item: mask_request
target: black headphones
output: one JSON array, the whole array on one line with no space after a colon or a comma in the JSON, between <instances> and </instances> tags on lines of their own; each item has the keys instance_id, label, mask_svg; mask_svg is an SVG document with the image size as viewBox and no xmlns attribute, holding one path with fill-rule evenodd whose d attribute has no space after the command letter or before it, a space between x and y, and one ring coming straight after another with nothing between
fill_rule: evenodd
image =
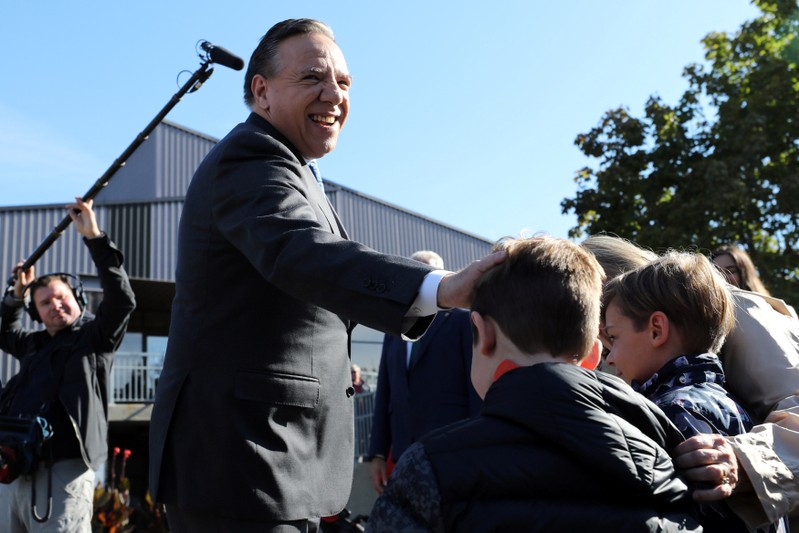
<instances>
[{"instance_id":1,"label":"black headphones","mask_svg":"<svg viewBox=\"0 0 799 533\"><path fill-rule=\"evenodd\" d=\"M87 306L88 300L82 284L79 278L71 274L62 272L55 272L38 277L33 281L25 286L22 291L24 306L29 316L33 321L42 323L42 321L35 304L31 296L31 287L43 278L52 277L61 281L69 287L82 313Z\"/></svg>"}]
</instances>

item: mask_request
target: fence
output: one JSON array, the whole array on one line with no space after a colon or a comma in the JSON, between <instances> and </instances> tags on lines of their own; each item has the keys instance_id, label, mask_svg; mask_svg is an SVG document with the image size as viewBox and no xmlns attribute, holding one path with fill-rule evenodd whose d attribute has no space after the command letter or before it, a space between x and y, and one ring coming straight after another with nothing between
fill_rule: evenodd
<instances>
[{"instance_id":1,"label":"fence","mask_svg":"<svg viewBox=\"0 0 799 533\"><path fill-rule=\"evenodd\" d=\"M163 364L163 353L131 352L118 352L113 366L109 386L109 397L112 403L153 403L155 398L155 391ZM375 392L365 392L354 395L354 414L355 430L354 434L355 448L354 458L357 462L368 454L369 440L371 432ZM376 376L369 374L365 378L376 378Z\"/></svg>"},{"instance_id":2,"label":"fence","mask_svg":"<svg viewBox=\"0 0 799 533\"><path fill-rule=\"evenodd\" d=\"M112 403L153 403L155 398L155 390L163 365L163 353L133 352L117 352L111 374L109 397Z\"/></svg>"},{"instance_id":3,"label":"fence","mask_svg":"<svg viewBox=\"0 0 799 533\"><path fill-rule=\"evenodd\" d=\"M375 392L364 392L355 395L354 399L355 427L354 437L355 443L355 452L354 456L356 461L360 460L368 455L369 441L372 425L374 406Z\"/></svg>"}]
</instances>

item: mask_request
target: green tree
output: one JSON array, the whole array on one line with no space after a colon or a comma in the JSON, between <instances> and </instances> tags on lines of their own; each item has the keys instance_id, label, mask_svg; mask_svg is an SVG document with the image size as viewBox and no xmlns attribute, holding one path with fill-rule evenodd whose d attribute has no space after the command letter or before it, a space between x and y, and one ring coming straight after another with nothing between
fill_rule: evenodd
<instances>
[{"instance_id":1,"label":"green tree","mask_svg":"<svg viewBox=\"0 0 799 533\"><path fill-rule=\"evenodd\" d=\"M656 95L649 98L642 118L632 117L626 107L610 110L590 132L578 135L575 142L585 155L598 161L594 168L587 166L576 173L577 192L574 198L565 198L561 204L563 213L575 212L578 225L569 231L572 238L603 232L616 234L658 251L668 248L694 248L706 252L723 243L737 243L750 253L768 289L791 303L799 304L799 250L799 49L799 13L796 0L754 0L763 14L742 26L736 34L711 33L703 39L706 65L692 64L683 70L689 86L675 106L669 106Z\"/></svg>"}]
</instances>

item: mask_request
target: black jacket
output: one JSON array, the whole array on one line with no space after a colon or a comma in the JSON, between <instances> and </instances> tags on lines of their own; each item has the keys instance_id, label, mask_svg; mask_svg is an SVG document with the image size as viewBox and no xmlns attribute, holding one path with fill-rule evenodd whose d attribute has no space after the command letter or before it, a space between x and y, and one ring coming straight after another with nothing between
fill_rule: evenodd
<instances>
[{"instance_id":1,"label":"black jacket","mask_svg":"<svg viewBox=\"0 0 799 533\"><path fill-rule=\"evenodd\" d=\"M87 312L70 327L51 337L45 330L33 331L23 329L21 321L24 309L21 301L8 294L0 305L0 349L19 359L24 367L26 359L43 350L48 350L49 365L35 368L47 369L52 373L62 372L57 396L69 418L80 446L81 456L87 467L97 470L107 459L107 413L108 409L107 386L115 351L124 336L130 316L135 307L134 296L126 273L122 266L122 255L107 235L92 239L84 239L96 266L103 291L103 299L94 317ZM19 373L3 388L2 403L6 403L10 394L15 394ZM53 361L62 361L57 366Z\"/></svg>"},{"instance_id":2,"label":"black jacket","mask_svg":"<svg viewBox=\"0 0 799 533\"><path fill-rule=\"evenodd\" d=\"M515 369L500 377L489 389L479 416L433 432L408 449L399 462L383 495L377 500L368 523L370 531L543 531L701 531L691 514L692 507L686 485L678 478L667 452L682 439L679 433L659 409L615 377L563 363L550 363Z\"/></svg>"}]
</instances>

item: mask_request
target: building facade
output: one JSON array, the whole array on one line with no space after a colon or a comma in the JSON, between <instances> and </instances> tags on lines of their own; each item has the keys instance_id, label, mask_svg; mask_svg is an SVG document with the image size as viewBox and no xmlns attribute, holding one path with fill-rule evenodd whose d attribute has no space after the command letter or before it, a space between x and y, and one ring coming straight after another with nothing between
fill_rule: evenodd
<instances>
[{"instance_id":1,"label":"building facade","mask_svg":"<svg viewBox=\"0 0 799 533\"><path fill-rule=\"evenodd\" d=\"M110 394L111 436L139 443L146 450L146 433L154 392L166 347L176 263L177 232L184 196L194 171L218 140L165 120L152 133L147 141L142 143L94 200L99 227L106 231L122 250L137 300L137 307L114 365ZM436 250L444 259L447 268L456 270L489 253L492 242L327 180L326 193L352 238L381 252L407 256L420 249ZM63 205L0 206L0 268L9 273L15 263L33 252L65 217ZM37 273L70 272L79 276L89 297L89 305L93 308L99 302L100 292L95 270L87 251L74 229L68 228L35 264ZM368 372L377 370L383 334L364 327L356 327L353 333L353 360ZM0 358L0 384L6 383L18 370L18 363L5 353Z\"/></svg>"}]
</instances>

